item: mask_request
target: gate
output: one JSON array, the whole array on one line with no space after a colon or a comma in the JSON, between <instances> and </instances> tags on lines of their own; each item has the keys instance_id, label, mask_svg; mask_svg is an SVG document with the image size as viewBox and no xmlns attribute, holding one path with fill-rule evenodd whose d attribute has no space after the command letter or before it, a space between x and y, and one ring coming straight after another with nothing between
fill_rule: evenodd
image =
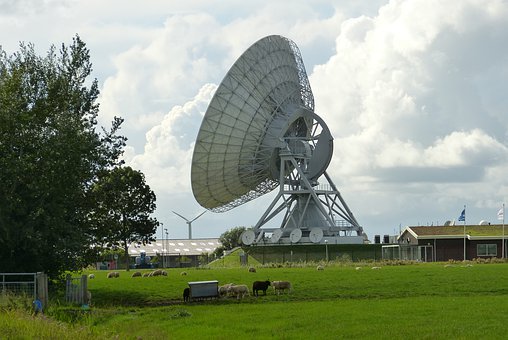
<instances>
[{"instance_id":1,"label":"gate","mask_svg":"<svg viewBox=\"0 0 508 340\"><path fill-rule=\"evenodd\" d=\"M47 275L41 272L36 273L0 273L0 292L2 295L6 295L10 294L20 296L25 296L33 300L34 302L38 300L42 304L39 308L46 308L48 301L48 294Z\"/></svg>"},{"instance_id":2,"label":"gate","mask_svg":"<svg viewBox=\"0 0 508 340\"><path fill-rule=\"evenodd\" d=\"M71 303L83 305L90 304L90 299L87 286L87 276L83 275L79 278L72 278L69 273L66 278L66 292L65 299L66 297L66 302Z\"/></svg>"}]
</instances>

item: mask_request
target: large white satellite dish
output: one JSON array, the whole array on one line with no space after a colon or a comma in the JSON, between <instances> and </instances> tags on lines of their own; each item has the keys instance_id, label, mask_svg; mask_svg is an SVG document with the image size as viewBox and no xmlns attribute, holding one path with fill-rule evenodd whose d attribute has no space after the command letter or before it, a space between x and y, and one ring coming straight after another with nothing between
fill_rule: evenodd
<instances>
[{"instance_id":1,"label":"large white satellite dish","mask_svg":"<svg viewBox=\"0 0 508 340\"><path fill-rule=\"evenodd\" d=\"M326 172L333 153L333 139L327 125L314 111L314 100L301 55L295 43L285 37L273 35L261 39L245 51L233 65L217 89L204 116L196 141L192 161L191 180L194 197L205 208L215 212L223 212L247 202L279 187L279 192L253 229L257 242L262 240L265 232L272 232L272 243L277 229L288 230L279 236L284 243L290 243L290 230L299 229L307 235L311 228L320 228L330 237L350 236L354 232L363 237L363 231L337 189ZM281 212L285 213L279 228L265 225ZM323 176L327 183L320 187L318 179Z\"/></svg>"}]
</instances>

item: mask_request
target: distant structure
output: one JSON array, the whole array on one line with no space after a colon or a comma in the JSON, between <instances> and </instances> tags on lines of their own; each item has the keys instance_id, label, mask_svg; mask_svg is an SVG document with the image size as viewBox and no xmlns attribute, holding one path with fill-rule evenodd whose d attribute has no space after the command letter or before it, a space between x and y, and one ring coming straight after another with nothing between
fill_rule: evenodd
<instances>
[{"instance_id":1,"label":"distant structure","mask_svg":"<svg viewBox=\"0 0 508 340\"><path fill-rule=\"evenodd\" d=\"M189 240L192 239L192 222L196 220L206 212L206 210L204 211L193 219L191 220L189 220L185 217L178 213L174 211L172 212L175 214L185 220L188 226L188 238Z\"/></svg>"},{"instance_id":2,"label":"distant structure","mask_svg":"<svg viewBox=\"0 0 508 340\"><path fill-rule=\"evenodd\" d=\"M273 35L259 40L244 52L231 68L216 91L204 116L197 138L193 155L191 175L192 190L197 201L205 208L215 212L224 212L252 200L279 187L279 192L252 230L246 230L240 237L244 245L287 244L362 244L367 238L359 224L326 171L333 154L333 138L323 119L314 112L314 100L301 55L295 43L285 37ZM277 216L282 216L282 222L276 227L267 225Z\"/></svg>"},{"instance_id":3,"label":"distant structure","mask_svg":"<svg viewBox=\"0 0 508 340\"><path fill-rule=\"evenodd\" d=\"M458 225L430 226L407 226L398 237L396 243L382 246L383 259L393 259L410 260L426 262L455 260L459 261L476 259L503 258L507 257L507 240L504 225L500 225L482 224L481 221L479 225Z\"/></svg>"}]
</instances>

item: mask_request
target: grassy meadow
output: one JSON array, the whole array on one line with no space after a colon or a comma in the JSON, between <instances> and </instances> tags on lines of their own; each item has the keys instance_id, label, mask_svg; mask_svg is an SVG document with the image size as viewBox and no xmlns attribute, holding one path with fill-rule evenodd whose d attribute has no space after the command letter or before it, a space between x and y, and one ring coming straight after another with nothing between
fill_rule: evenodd
<instances>
[{"instance_id":1,"label":"grassy meadow","mask_svg":"<svg viewBox=\"0 0 508 340\"><path fill-rule=\"evenodd\" d=\"M182 269L168 269L169 276L130 278L131 272L120 271L120 278L108 279L106 271L86 271L85 274L94 273L96 278L88 281L92 295L92 308L83 312L79 306L71 307L54 302L43 316L34 317L18 310L8 310L0 312L0 338L33 338L34 329L41 333L40 338L201 339L335 339L366 338L471 339L475 338L504 339L508 330L508 264L462 264L428 263L401 265L360 264L335 262L325 265L324 271L317 271L315 265L271 266L257 266L254 274L244 267L219 266L209 269L186 268L186 276L181 275ZM220 285L231 282L251 286L254 280L290 280L293 285L292 293L277 296L270 287L267 296L254 297L250 296L242 300L230 298L200 302L182 303L182 291L190 281L218 280ZM42 335L50 326L55 337ZM375 270L370 268L375 265L382 268Z\"/></svg>"}]
</instances>

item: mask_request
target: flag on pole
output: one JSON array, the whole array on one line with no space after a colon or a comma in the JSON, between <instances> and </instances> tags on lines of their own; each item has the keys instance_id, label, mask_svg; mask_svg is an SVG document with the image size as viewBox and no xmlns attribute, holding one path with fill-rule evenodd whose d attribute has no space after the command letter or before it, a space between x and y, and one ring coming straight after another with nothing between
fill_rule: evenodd
<instances>
[{"instance_id":1,"label":"flag on pole","mask_svg":"<svg viewBox=\"0 0 508 340\"><path fill-rule=\"evenodd\" d=\"M498 212L497 214L498 220L503 220L504 218L504 210L502 207Z\"/></svg>"},{"instance_id":2,"label":"flag on pole","mask_svg":"<svg viewBox=\"0 0 508 340\"><path fill-rule=\"evenodd\" d=\"M465 208L461 213L459 217L458 216L458 221L465 221Z\"/></svg>"}]
</instances>

